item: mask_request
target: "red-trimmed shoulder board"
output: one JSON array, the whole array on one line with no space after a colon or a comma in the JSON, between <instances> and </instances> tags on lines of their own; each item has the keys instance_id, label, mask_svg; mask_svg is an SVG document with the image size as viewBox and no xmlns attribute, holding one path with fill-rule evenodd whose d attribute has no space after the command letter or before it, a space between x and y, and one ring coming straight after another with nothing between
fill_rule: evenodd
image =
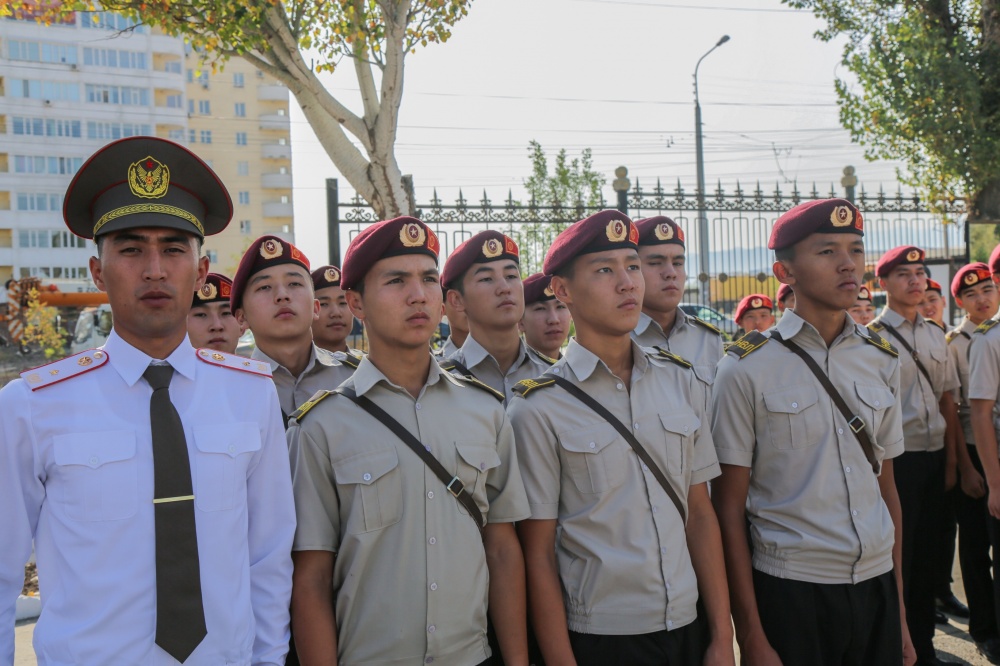
<instances>
[{"instance_id":1,"label":"red-trimmed shoulder board","mask_svg":"<svg viewBox=\"0 0 1000 666\"><path fill-rule=\"evenodd\" d=\"M33 391L67 380L98 368L106 364L108 360L108 354L100 349L92 349L23 372L19 375Z\"/></svg>"},{"instance_id":2,"label":"red-trimmed shoulder board","mask_svg":"<svg viewBox=\"0 0 1000 666\"><path fill-rule=\"evenodd\" d=\"M197 349L196 354L199 359L209 364L268 377L272 376L270 365L268 363L248 358L234 354L227 354L211 349Z\"/></svg>"}]
</instances>

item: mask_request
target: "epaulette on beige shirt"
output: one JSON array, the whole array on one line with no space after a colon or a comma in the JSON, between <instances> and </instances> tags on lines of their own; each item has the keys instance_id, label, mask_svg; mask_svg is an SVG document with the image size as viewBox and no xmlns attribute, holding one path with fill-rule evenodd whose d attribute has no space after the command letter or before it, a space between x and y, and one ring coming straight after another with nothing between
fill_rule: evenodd
<instances>
[{"instance_id":1,"label":"epaulette on beige shirt","mask_svg":"<svg viewBox=\"0 0 1000 666\"><path fill-rule=\"evenodd\" d=\"M639 322L631 337L643 347L661 347L678 355L691 363L698 378L710 388L714 380L718 363L723 356L723 335L717 328L678 309L675 321L669 332L664 332L660 325L645 313L641 313Z\"/></svg>"},{"instance_id":2,"label":"epaulette on beige shirt","mask_svg":"<svg viewBox=\"0 0 1000 666\"><path fill-rule=\"evenodd\" d=\"M279 397L279 401L283 414L289 415L319 390L332 390L349 378L355 369L336 360L334 353L320 348L313 343L310 358L306 367L298 377L294 377L289 371L256 347L250 358L266 363L270 366L273 380Z\"/></svg>"},{"instance_id":3,"label":"epaulette on beige shirt","mask_svg":"<svg viewBox=\"0 0 1000 666\"><path fill-rule=\"evenodd\" d=\"M970 400L988 400L994 403L993 414L994 428L1000 440L1000 325L1000 321L995 317L985 321L973 331L969 355L969 365L970 371L968 396Z\"/></svg>"},{"instance_id":4,"label":"epaulette on beige shirt","mask_svg":"<svg viewBox=\"0 0 1000 666\"><path fill-rule=\"evenodd\" d=\"M969 392L970 372L969 361L972 338L976 326L966 316L959 326L955 328L946 335L950 355L959 377L960 385L960 399L958 407L958 413L967 445L974 445L974 438L971 422L971 411L969 401Z\"/></svg>"},{"instance_id":5,"label":"epaulette on beige shirt","mask_svg":"<svg viewBox=\"0 0 1000 666\"><path fill-rule=\"evenodd\" d=\"M713 393L712 433L720 463L751 468L747 507L753 545L753 567L775 577L825 584L856 584L892 569L893 525L872 470L858 440L822 385L803 360L782 344L772 339L740 356L735 349L721 361ZM869 331L855 324L845 312L844 329L828 348L815 328L789 309L775 327L784 339L793 341L817 361L854 414L863 420L879 461L901 455L904 447L899 399L900 358L890 349L869 340Z\"/></svg>"},{"instance_id":6,"label":"epaulette on beige shirt","mask_svg":"<svg viewBox=\"0 0 1000 666\"><path fill-rule=\"evenodd\" d=\"M470 335L461 348L447 358L461 364L470 370L474 377L505 395L505 402L509 402L512 396L513 387L521 380L537 377L547 371L551 365L533 354L529 353L529 349L522 339L517 358L505 374L501 373L498 363L487 350Z\"/></svg>"}]
</instances>

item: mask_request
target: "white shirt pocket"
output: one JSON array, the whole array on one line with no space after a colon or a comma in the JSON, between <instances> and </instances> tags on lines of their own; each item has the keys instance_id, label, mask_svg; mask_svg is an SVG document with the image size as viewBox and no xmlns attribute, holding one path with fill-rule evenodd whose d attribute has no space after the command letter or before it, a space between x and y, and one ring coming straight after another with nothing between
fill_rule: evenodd
<instances>
[{"instance_id":1,"label":"white shirt pocket","mask_svg":"<svg viewBox=\"0 0 1000 666\"><path fill-rule=\"evenodd\" d=\"M135 515L137 508L137 492L136 437L134 431L125 430L56 435L53 439L54 466L45 489L53 504L58 506L68 518L78 521L104 521L125 519Z\"/></svg>"},{"instance_id":2,"label":"white shirt pocket","mask_svg":"<svg viewBox=\"0 0 1000 666\"><path fill-rule=\"evenodd\" d=\"M239 488L245 492L247 468L254 453L261 449L261 440L257 423L249 422L240 422L235 424L203 425L194 428L195 447L197 452L192 461L195 501L197 508L203 511L219 511L233 509Z\"/></svg>"}]
</instances>

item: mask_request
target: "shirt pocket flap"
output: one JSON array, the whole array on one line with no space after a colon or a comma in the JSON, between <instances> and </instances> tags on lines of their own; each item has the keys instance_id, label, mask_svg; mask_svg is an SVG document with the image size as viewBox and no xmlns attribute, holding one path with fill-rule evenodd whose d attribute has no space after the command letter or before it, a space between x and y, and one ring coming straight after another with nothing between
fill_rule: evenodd
<instances>
[{"instance_id":1,"label":"shirt pocket flap","mask_svg":"<svg viewBox=\"0 0 1000 666\"><path fill-rule=\"evenodd\" d=\"M859 398L867 405L876 410L884 409L895 403L895 399L890 390L885 387L879 386L871 386L855 383L855 388Z\"/></svg>"},{"instance_id":2,"label":"shirt pocket flap","mask_svg":"<svg viewBox=\"0 0 1000 666\"><path fill-rule=\"evenodd\" d=\"M947 351L941 349L933 348L929 350L929 354L936 362L941 363L945 362Z\"/></svg>"},{"instance_id":3,"label":"shirt pocket flap","mask_svg":"<svg viewBox=\"0 0 1000 666\"><path fill-rule=\"evenodd\" d=\"M558 434L559 444L568 452L594 454L599 453L610 444L617 440L619 435L615 428L605 421L587 427Z\"/></svg>"},{"instance_id":4,"label":"shirt pocket flap","mask_svg":"<svg viewBox=\"0 0 1000 666\"><path fill-rule=\"evenodd\" d=\"M55 436L53 440L54 460L59 465L81 465L95 469L107 463L124 461L134 457L136 449L136 437L133 431L123 430L86 433L77 433Z\"/></svg>"},{"instance_id":5,"label":"shirt pocket flap","mask_svg":"<svg viewBox=\"0 0 1000 666\"><path fill-rule=\"evenodd\" d=\"M697 378L706 385L711 386L714 384L715 368L707 366L693 366L693 370Z\"/></svg>"},{"instance_id":6,"label":"shirt pocket flap","mask_svg":"<svg viewBox=\"0 0 1000 666\"><path fill-rule=\"evenodd\" d=\"M664 429L672 433L678 434L682 437L688 437L695 433L701 425L700 419L693 414L672 414L670 415L660 414L660 419Z\"/></svg>"},{"instance_id":7,"label":"shirt pocket flap","mask_svg":"<svg viewBox=\"0 0 1000 666\"><path fill-rule=\"evenodd\" d=\"M398 458L395 450L387 450L371 453L367 453L355 456L334 464L334 472L337 483L343 485L355 484L370 485L393 470L398 466Z\"/></svg>"},{"instance_id":8,"label":"shirt pocket flap","mask_svg":"<svg viewBox=\"0 0 1000 666\"><path fill-rule=\"evenodd\" d=\"M194 432L195 446L200 451L206 453L226 454L234 458L240 454L258 451L261 447L261 440L257 424L248 422L239 422L235 424L217 425L206 425L195 427Z\"/></svg>"},{"instance_id":9,"label":"shirt pocket flap","mask_svg":"<svg viewBox=\"0 0 1000 666\"><path fill-rule=\"evenodd\" d=\"M768 410L773 413L798 414L818 401L817 387L808 385L799 385L788 389L763 394L765 405Z\"/></svg>"},{"instance_id":10,"label":"shirt pocket flap","mask_svg":"<svg viewBox=\"0 0 1000 666\"><path fill-rule=\"evenodd\" d=\"M459 454L464 461L469 465L481 471L495 468L500 466L501 462L498 454L495 448L487 446L457 444L456 447Z\"/></svg>"}]
</instances>

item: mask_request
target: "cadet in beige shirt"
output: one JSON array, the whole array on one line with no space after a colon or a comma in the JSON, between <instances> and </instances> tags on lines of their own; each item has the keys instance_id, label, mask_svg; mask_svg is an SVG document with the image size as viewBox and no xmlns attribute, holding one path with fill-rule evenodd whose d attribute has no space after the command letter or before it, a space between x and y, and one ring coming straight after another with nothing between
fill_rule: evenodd
<instances>
[{"instance_id":1,"label":"cadet in beige shirt","mask_svg":"<svg viewBox=\"0 0 1000 666\"><path fill-rule=\"evenodd\" d=\"M552 379L523 382L509 407L532 517L518 525L526 560L533 626L546 663L657 665L733 664L732 637L720 536L705 483L719 473L705 409L704 388L685 361L671 354L647 353L629 338L640 313L643 289L635 226L619 211L603 211L564 230L550 247L543 266L556 296L570 307L578 332L550 373L566 380L608 409L642 445L665 478L669 493L610 422ZM699 595L704 603L705 616L698 616Z\"/></svg>"},{"instance_id":2,"label":"cadet in beige shirt","mask_svg":"<svg viewBox=\"0 0 1000 666\"><path fill-rule=\"evenodd\" d=\"M902 555L903 583L909 629L919 663L939 664L933 645L935 604L934 598L935 568L943 543L944 492L955 485L956 443L959 427L956 408L956 397L959 381L942 329L926 321L917 311L926 291L925 253L921 248L907 245L888 250L876 264L876 274L887 297L887 306L869 326L900 350L900 391L898 397L902 413L905 452L895 462L895 480L902 510Z\"/></svg>"},{"instance_id":3,"label":"cadet in beige shirt","mask_svg":"<svg viewBox=\"0 0 1000 666\"><path fill-rule=\"evenodd\" d=\"M709 396L718 363L723 356L722 332L712 325L688 314L677 308L682 298L687 277L685 261L685 240L683 231L671 218L659 216L636 221L639 232L639 250L645 287L641 317L631 337L643 347L662 347L692 363L695 374L706 385Z\"/></svg>"},{"instance_id":4,"label":"cadet in beige shirt","mask_svg":"<svg viewBox=\"0 0 1000 666\"><path fill-rule=\"evenodd\" d=\"M450 306L466 315L470 333L460 349L447 358L452 362L442 366L457 374L470 374L503 394L508 402L516 382L541 375L550 364L530 352L521 337L518 326L524 313L524 294L519 270L519 249L514 240L497 231L489 230L477 234L461 244L450 255L442 272L442 283L446 288Z\"/></svg>"},{"instance_id":5,"label":"cadet in beige shirt","mask_svg":"<svg viewBox=\"0 0 1000 666\"><path fill-rule=\"evenodd\" d=\"M343 264L342 280L353 314L365 323L370 352L344 387L380 407L412 434L459 481L449 489L472 499L487 523L481 526L418 455L380 421L345 396L320 394L295 414L289 434L298 525L293 546L294 573L292 607L295 640L302 663L475 665L488 662L487 601L506 664L527 665L523 558L512 523L529 515L510 426L499 397L491 390L441 371L429 351L429 341L441 318L441 291L437 275L438 238L415 218L404 217L371 225L352 241Z\"/></svg>"},{"instance_id":6,"label":"cadet in beige shirt","mask_svg":"<svg viewBox=\"0 0 1000 666\"><path fill-rule=\"evenodd\" d=\"M804 203L779 217L768 246L776 252L775 276L795 289L796 310L786 310L777 326L764 334L753 330L732 346L720 364L714 390L712 434L723 475L713 482L713 496L724 538L737 638L747 662L819 666L862 666L912 663L914 657L901 608L898 540L899 503L893 476L893 459L903 452L899 386L899 358L892 346L851 319L845 310L855 301L864 268L863 221L860 211L844 199ZM848 407L852 417L845 417L810 366L779 340L795 345L816 362ZM851 427L861 427L872 445L869 456ZM748 548L746 522L749 518L752 548Z\"/></svg>"},{"instance_id":7,"label":"cadet in beige shirt","mask_svg":"<svg viewBox=\"0 0 1000 666\"><path fill-rule=\"evenodd\" d=\"M269 363L286 425L288 416L318 390L335 388L351 375L354 369L336 360L333 353L317 347L313 341L312 325L318 316L319 309L306 256L292 244L276 236L265 235L257 239L246 251L233 281L231 307L239 322L253 332L256 346L250 358Z\"/></svg>"}]
</instances>

